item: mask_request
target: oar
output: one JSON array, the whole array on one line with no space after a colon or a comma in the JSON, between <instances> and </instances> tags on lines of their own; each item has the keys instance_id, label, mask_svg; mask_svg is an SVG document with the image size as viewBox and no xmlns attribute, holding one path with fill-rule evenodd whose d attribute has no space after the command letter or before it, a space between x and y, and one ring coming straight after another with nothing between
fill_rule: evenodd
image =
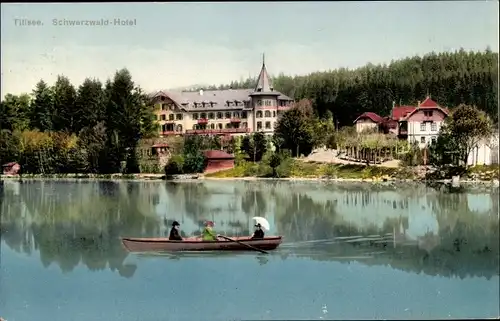
<instances>
[{"instance_id":1,"label":"oar","mask_svg":"<svg viewBox=\"0 0 500 321\"><path fill-rule=\"evenodd\" d=\"M252 246L233 239L223 235L217 235L220 237L233 242L243 245L247 247L256 251L258 251L265 254L267 254L269 253L265 251Z\"/></svg>"}]
</instances>

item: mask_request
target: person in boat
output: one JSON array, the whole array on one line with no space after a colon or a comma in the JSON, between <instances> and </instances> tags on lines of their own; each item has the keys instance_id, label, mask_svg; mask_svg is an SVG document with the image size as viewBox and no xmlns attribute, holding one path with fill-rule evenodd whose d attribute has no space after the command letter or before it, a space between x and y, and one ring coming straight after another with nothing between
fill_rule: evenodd
<instances>
[{"instance_id":1,"label":"person in boat","mask_svg":"<svg viewBox=\"0 0 500 321\"><path fill-rule=\"evenodd\" d=\"M176 221L175 221L172 223L172 227L170 231L169 240L177 240L182 241L183 239L180 234L179 230L180 228L180 224Z\"/></svg>"},{"instance_id":2,"label":"person in boat","mask_svg":"<svg viewBox=\"0 0 500 321\"><path fill-rule=\"evenodd\" d=\"M217 241L218 239L218 235L213 231L214 223L211 221L206 221L204 225L205 226L202 232L202 237L203 241Z\"/></svg>"},{"instance_id":3,"label":"person in boat","mask_svg":"<svg viewBox=\"0 0 500 321\"><path fill-rule=\"evenodd\" d=\"M263 239L265 234L260 223L258 223L255 225L256 229L253 234L251 238L252 239Z\"/></svg>"}]
</instances>

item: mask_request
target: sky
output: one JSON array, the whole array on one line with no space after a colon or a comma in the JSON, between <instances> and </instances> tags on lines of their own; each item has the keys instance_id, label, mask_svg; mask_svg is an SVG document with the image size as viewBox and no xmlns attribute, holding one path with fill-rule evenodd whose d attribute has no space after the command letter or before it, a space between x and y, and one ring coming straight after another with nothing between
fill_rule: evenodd
<instances>
[{"instance_id":1,"label":"sky","mask_svg":"<svg viewBox=\"0 0 500 321\"><path fill-rule=\"evenodd\" d=\"M342 67L355 68L369 63L388 63L392 60L426 53L459 50L485 50L488 46L498 53L499 1L476 1L336 2L255 2L149 3L1 4L1 94L30 92L41 78L52 85L58 75L64 74L78 87L87 76L105 81L121 68L128 68L135 82L147 91L198 85L220 84L257 75L261 66L263 52L269 73L275 75L282 73L294 75L334 69ZM77 20L102 21L108 21L108 26L86 25L67 25ZM40 25L26 26L23 19L40 21ZM135 22L129 25L115 25L115 19Z\"/></svg>"}]
</instances>

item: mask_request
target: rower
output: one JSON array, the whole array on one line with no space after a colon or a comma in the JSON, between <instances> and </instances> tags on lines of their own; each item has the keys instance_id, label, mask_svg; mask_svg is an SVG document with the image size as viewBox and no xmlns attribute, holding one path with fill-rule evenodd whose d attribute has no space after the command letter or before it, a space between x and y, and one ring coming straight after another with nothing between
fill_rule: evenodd
<instances>
[{"instance_id":1,"label":"rower","mask_svg":"<svg viewBox=\"0 0 500 321\"><path fill-rule=\"evenodd\" d=\"M183 240L179 232L180 226L180 224L176 221L175 220L172 224L172 227L170 231L169 240L176 240L181 241Z\"/></svg>"},{"instance_id":2,"label":"rower","mask_svg":"<svg viewBox=\"0 0 500 321\"><path fill-rule=\"evenodd\" d=\"M254 239L263 239L265 234L260 223L258 223L255 225L256 229L253 234L251 238Z\"/></svg>"},{"instance_id":3,"label":"rower","mask_svg":"<svg viewBox=\"0 0 500 321\"><path fill-rule=\"evenodd\" d=\"M202 237L203 241L217 241L217 234L215 234L212 228L214 227L214 223L211 221L206 221L204 224L205 227L204 228L202 233Z\"/></svg>"}]
</instances>

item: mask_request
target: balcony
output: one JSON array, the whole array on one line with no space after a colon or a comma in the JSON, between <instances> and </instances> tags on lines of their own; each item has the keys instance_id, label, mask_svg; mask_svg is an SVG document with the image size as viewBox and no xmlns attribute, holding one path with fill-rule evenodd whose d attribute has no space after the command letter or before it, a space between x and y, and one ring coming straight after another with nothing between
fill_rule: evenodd
<instances>
[{"instance_id":1,"label":"balcony","mask_svg":"<svg viewBox=\"0 0 500 321\"><path fill-rule=\"evenodd\" d=\"M208 119L204 118L199 118L201 119L198 119L197 123L200 124L206 124L208 123Z\"/></svg>"},{"instance_id":2,"label":"balcony","mask_svg":"<svg viewBox=\"0 0 500 321\"><path fill-rule=\"evenodd\" d=\"M250 129L248 128L227 128L225 129L206 129L190 130L186 130L186 134L197 134L195 135L202 134L231 134L246 133L250 133Z\"/></svg>"},{"instance_id":3,"label":"balcony","mask_svg":"<svg viewBox=\"0 0 500 321\"><path fill-rule=\"evenodd\" d=\"M290 106L277 106L279 107L276 109L281 110L285 111L290 109L292 107Z\"/></svg>"},{"instance_id":4,"label":"balcony","mask_svg":"<svg viewBox=\"0 0 500 321\"><path fill-rule=\"evenodd\" d=\"M239 123L242 121L238 118L231 118L230 121L232 123Z\"/></svg>"}]
</instances>

